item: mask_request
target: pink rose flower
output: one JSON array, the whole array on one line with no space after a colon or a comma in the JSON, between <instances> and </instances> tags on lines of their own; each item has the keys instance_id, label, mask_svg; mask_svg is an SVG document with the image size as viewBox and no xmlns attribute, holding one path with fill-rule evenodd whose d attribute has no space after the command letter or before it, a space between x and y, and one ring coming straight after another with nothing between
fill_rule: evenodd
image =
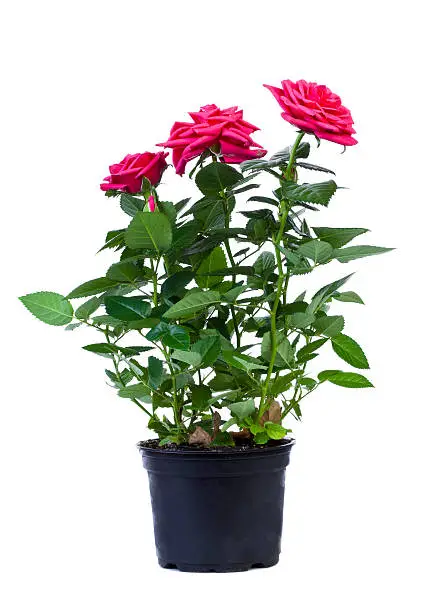
<instances>
[{"instance_id":1,"label":"pink rose flower","mask_svg":"<svg viewBox=\"0 0 431 612\"><path fill-rule=\"evenodd\" d=\"M263 157L267 152L251 139L250 134L259 129L243 119L243 111L239 110L236 106L221 110L215 104L202 107L199 112L189 112L193 122L175 122L171 130L169 139L157 146L171 147L173 151L173 161L177 174L183 175L187 163L194 158L198 157L209 148L220 154L223 162L231 164L240 163L246 160Z\"/></svg>"},{"instance_id":2,"label":"pink rose flower","mask_svg":"<svg viewBox=\"0 0 431 612\"><path fill-rule=\"evenodd\" d=\"M113 189L134 194L140 192L143 177L146 177L152 185L157 185L160 181L163 173L167 166L165 159L169 153L161 152L154 153L148 152L140 154L129 154L120 162L109 167L110 175L104 178L105 183L101 183L100 188L104 191Z\"/></svg>"},{"instance_id":3,"label":"pink rose flower","mask_svg":"<svg viewBox=\"0 0 431 612\"><path fill-rule=\"evenodd\" d=\"M351 112L342 105L340 97L332 92L327 86L301 80L296 82L285 80L281 82L282 88L267 85L263 85L270 90L283 110L282 116L285 120L306 132L315 134L319 138L324 139L347 146L358 144L357 140L351 136L355 133Z\"/></svg>"},{"instance_id":4,"label":"pink rose flower","mask_svg":"<svg viewBox=\"0 0 431 612\"><path fill-rule=\"evenodd\" d=\"M156 207L155 199L153 195L150 195L148 199L148 205L150 212L154 212Z\"/></svg>"}]
</instances>

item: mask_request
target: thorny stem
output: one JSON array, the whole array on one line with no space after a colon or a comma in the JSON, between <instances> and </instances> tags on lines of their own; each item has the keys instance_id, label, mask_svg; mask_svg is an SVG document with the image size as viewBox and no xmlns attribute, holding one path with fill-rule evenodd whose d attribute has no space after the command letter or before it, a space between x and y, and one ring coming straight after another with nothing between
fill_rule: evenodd
<instances>
[{"instance_id":1,"label":"thorny stem","mask_svg":"<svg viewBox=\"0 0 431 612\"><path fill-rule=\"evenodd\" d=\"M271 312L271 328L270 332L271 340L271 355L266 378L262 391L261 401L260 402L258 416L260 417L264 413L268 400L267 396L271 378L277 354L277 326L276 321L277 315L277 311L282 293L287 291L287 280L284 286L285 279L280 252L278 248L282 239L289 211L289 202L282 199L281 206L281 215L278 232L273 240L277 264L278 276L276 294ZM301 131L298 135L292 148L288 165L284 177L288 180L290 179L297 149L305 133Z\"/></svg>"}]
</instances>

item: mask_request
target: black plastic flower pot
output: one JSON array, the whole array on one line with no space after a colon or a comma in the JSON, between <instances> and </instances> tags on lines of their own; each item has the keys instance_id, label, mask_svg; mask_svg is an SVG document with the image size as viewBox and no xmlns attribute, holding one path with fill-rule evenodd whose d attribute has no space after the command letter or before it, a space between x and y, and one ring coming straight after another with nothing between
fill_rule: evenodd
<instances>
[{"instance_id":1,"label":"black plastic flower pot","mask_svg":"<svg viewBox=\"0 0 431 612\"><path fill-rule=\"evenodd\" d=\"M157 448L145 443L139 445L144 465L148 472L154 523L155 542L159 564L165 568L194 572L218 572L243 571L253 568L274 566L279 560L283 513L285 472L294 440L283 440L269 447L238 448L190 449L182 448L172 449Z\"/></svg>"}]
</instances>

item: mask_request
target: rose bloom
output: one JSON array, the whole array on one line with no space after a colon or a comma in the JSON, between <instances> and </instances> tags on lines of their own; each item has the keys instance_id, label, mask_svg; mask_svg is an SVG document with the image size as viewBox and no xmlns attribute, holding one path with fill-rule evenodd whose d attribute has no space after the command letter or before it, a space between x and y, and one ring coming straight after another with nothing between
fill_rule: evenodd
<instances>
[{"instance_id":1,"label":"rose bloom","mask_svg":"<svg viewBox=\"0 0 431 612\"><path fill-rule=\"evenodd\" d=\"M340 97L332 92L327 86L301 80L296 82L285 80L281 82L282 88L267 85L263 85L270 90L283 110L282 116L285 120L306 132L315 134L318 138L327 140L347 146L357 144L357 140L351 136L355 133L351 112L342 105Z\"/></svg>"},{"instance_id":2,"label":"rose bloom","mask_svg":"<svg viewBox=\"0 0 431 612\"><path fill-rule=\"evenodd\" d=\"M171 147L173 151L173 161L177 174L183 175L187 163L194 158L198 157L209 148L220 154L223 162L231 164L264 156L267 152L249 136L259 128L243 120L243 112L235 106L222 110L213 104L202 107L199 112L189 112L193 122L175 122L171 130L169 139L157 146Z\"/></svg>"},{"instance_id":3,"label":"rose bloom","mask_svg":"<svg viewBox=\"0 0 431 612\"><path fill-rule=\"evenodd\" d=\"M120 162L109 167L110 175L106 177L100 187L103 191L112 190L117 190L135 194L141 192L142 180L145 176L152 185L157 185L160 181L162 175L167 166L165 159L168 154L164 152L153 153L149 152L139 154L129 154Z\"/></svg>"}]
</instances>

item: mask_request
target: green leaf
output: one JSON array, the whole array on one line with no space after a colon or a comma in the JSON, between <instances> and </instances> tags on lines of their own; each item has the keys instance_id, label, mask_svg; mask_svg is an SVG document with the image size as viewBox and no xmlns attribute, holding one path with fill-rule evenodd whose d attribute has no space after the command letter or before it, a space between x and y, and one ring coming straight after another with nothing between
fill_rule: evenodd
<instances>
[{"instance_id":1,"label":"green leaf","mask_svg":"<svg viewBox=\"0 0 431 612\"><path fill-rule=\"evenodd\" d=\"M172 356L173 359L189 364L193 367L197 367L201 364L202 360L201 355L197 352L178 350L178 349L173 351Z\"/></svg>"},{"instance_id":2,"label":"green leaf","mask_svg":"<svg viewBox=\"0 0 431 612\"><path fill-rule=\"evenodd\" d=\"M135 399L139 399L146 398L151 394L151 388L142 383L137 383L139 384L130 385L124 388L119 390L118 395L123 398Z\"/></svg>"},{"instance_id":3,"label":"green leaf","mask_svg":"<svg viewBox=\"0 0 431 612\"><path fill-rule=\"evenodd\" d=\"M361 369L369 369L368 361L362 349L357 342L348 336L340 333L331 339L332 346L335 353L342 359L354 367Z\"/></svg>"},{"instance_id":4,"label":"green leaf","mask_svg":"<svg viewBox=\"0 0 431 612\"><path fill-rule=\"evenodd\" d=\"M107 272L107 278L116 281L121 282L132 283L139 277L140 273L139 268L134 264L130 262L119 262L111 265Z\"/></svg>"},{"instance_id":5,"label":"green leaf","mask_svg":"<svg viewBox=\"0 0 431 612\"><path fill-rule=\"evenodd\" d=\"M281 365L284 367L288 365L292 360L294 355L292 347L288 339L286 337L278 344L277 349L277 354L275 362L276 366L278 358L280 362L284 362Z\"/></svg>"},{"instance_id":6,"label":"green leaf","mask_svg":"<svg viewBox=\"0 0 431 612\"><path fill-rule=\"evenodd\" d=\"M269 204L278 208L280 204L278 200L264 196L253 196L249 198L248 198L247 202L254 201L256 201L262 203ZM256 218L256 214L250 217L250 214L247 215L244 216L248 216L251 218ZM265 215L265 218L267 218L267 215ZM240 214L244 214L246 213L242 213Z\"/></svg>"},{"instance_id":7,"label":"green leaf","mask_svg":"<svg viewBox=\"0 0 431 612\"><path fill-rule=\"evenodd\" d=\"M162 284L161 288L161 292L164 297L169 298L174 295L178 295L194 278L194 273L190 270L182 270L177 272L176 272L171 276Z\"/></svg>"},{"instance_id":8,"label":"green leaf","mask_svg":"<svg viewBox=\"0 0 431 612\"><path fill-rule=\"evenodd\" d=\"M335 249L333 253L333 257L342 263L346 263L353 260L374 255L385 253L394 250L391 248L387 248L375 246L363 245L359 245L357 246L353 246L340 249Z\"/></svg>"},{"instance_id":9,"label":"green leaf","mask_svg":"<svg viewBox=\"0 0 431 612\"><path fill-rule=\"evenodd\" d=\"M202 367L207 367L214 363L214 361L218 358L221 348L221 340L219 335L213 335L202 338L192 345L191 350L197 353L201 356L201 361Z\"/></svg>"},{"instance_id":10,"label":"green leaf","mask_svg":"<svg viewBox=\"0 0 431 612\"><path fill-rule=\"evenodd\" d=\"M319 309L321 305L331 298L334 293L338 291L338 289L348 281L353 274L350 274L321 288L313 297L307 309L307 313L312 313Z\"/></svg>"},{"instance_id":11,"label":"green leaf","mask_svg":"<svg viewBox=\"0 0 431 612\"><path fill-rule=\"evenodd\" d=\"M264 251L259 256L256 260L253 266L254 270L257 275L262 277L266 279L272 274L275 268L275 258L273 253Z\"/></svg>"},{"instance_id":12,"label":"green leaf","mask_svg":"<svg viewBox=\"0 0 431 612\"><path fill-rule=\"evenodd\" d=\"M198 187L203 194L207 196L216 196L226 189L230 189L244 177L231 166L225 163L213 162L200 170L197 174L195 179Z\"/></svg>"},{"instance_id":13,"label":"green leaf","mask_svg":"<svg viewBox=\"0 0 431 612\"><path fill-rule=\"evenodd\" d=\"M242 162L241 162L240 166L242 171L245 172L251 170L263 170L269 167L269 162L268 160L260 159L251 159L253 160L249 160Z\"/></svg>"},{"instance_id":14,"label":"green leaf","mask_svg":"<svg viewBox=\"0 0 431 612\"><path fill-rule=\"evenodd\" d=\"M149 386L155 389L159 388L163 378L163 362L154 356L150 356L148 359L148 380Z\"/></svg>"},{"instance_id":15,"label":"green leaf","mask_svg":"<svg viewBox=\"0 0 431 612\"><path fill-rule=\"evenodd\" d=\"M295 370L286 375L278 377L271 382L270 394L275 397L282 393L290 388L292 381L297 377L301 370Z\"/></svg>"},{"instance_id":16,"label":"green leaf","mask_svg":"<svg viewBox=\"0 0 431 612\"><path fill-rule=\"evenodd\" d=\"M238 298L243 292L247 290L247 285L239 285L234 287L225 293L223 294L222 299L223 303L225 301L229 303L235 303Z\"/></svg>"},{"instance_id":17,"label":"green leaf","mask_svg":"<svg viewBox=\"0 0 431 612\"><path fill-rule=\"evenodd\" d=\"M302 312L294 312L289 319L289 327L294 328L303 329L308 327L314 322L315 318L314 314L310 313Z\"/></svg>"},{"instance_id":18,"label":"green leaf","mask_svg":"<svg viewBox=\"0 0 431 612\"><path fill-rule=\"evenodd\" d=\"M88 319L100 306L102 303L102 299L99 297L93 297L88 300L82 304L76 309L75 314L76 318L84 320Z\"/></svg>"},{"instance_id":19,"label":"green leaf","mask_svg":"<svg viewBox=\"0 0 431 612\"><path fill-rule=\"evenodd\" d=\"M128 323L128 328L130 329L139 330L146 329L150 329L156 326L160 321L160 319L156 317L147 317L149 318L141 319L136 321L132 321Z\"/></svg>"},{"instance_id":20,"label":"green leaf","mask_svg":"<svg viewBox=\"0 0 431 612\"><path fill-rule=\"evenodd\" d=\"M230 433L228 432L219 431L216 435L211 444L211 446L215 446L218 447L222 446L235 447L235 443Z\"/></svg>"},{"instance_id":21,"label":"green leaf","mask_svg":"<svg viewBox=\"0 0 431 612\"><path fill-rule=\"evenodd\" d=\"M225 215L224 202L219 198L210 198L204 197L193 205L191 211L196 219L202 223L204 229L207 229L220 227L224 227L225 221Z\"/></svg>"},{"instance_id":22,"label":"green leaf","mask_svg":"<svg viewBox=\"0 0 431 612\"><path fill-rule=\"evenodd\" d=\"M65 327L65 331L72 331L77 328L80 327L81 327L82 323L80 322L76 323L73 323L69 324Z\"/></svg>"},{"instance_id":23,"label":"green leaf","mask_svg":"<svg viewBox=\"0 0 431 612\"><path fill-rule=\"evenodd\" d=\"M277 332L277 337L276 341L277 349L275 361L275 365L279 367L284 367L292 361L294 354L292 347L289 341L282 332ZM272 352L271 333L267 331L262 338L261 351L262 358L266 361L270 363Z\"/></svg>"},{"instance_id":24,"label":"green leaf","mask_svg":"<svg viewBox=\"0 0 431 612\"><path fill-rule=\"evenodd\" d=\"M136 249L146 249L161 253L169 249L172 242L172 231L171 224L167 216L159 212L138 212L133 219L126 230L125 239L126 244L129 248Z\"/></svg>"},{"instance_id":25,"label":"green leaf","mask_svg":"<svg viewBox=\"0 0 431 612\"><path fill-rule=\"evenodd\" d=\"M120 282L104 277L94 279L86 282L77 287L73 291L68 294L67 298L71 299L75 299L95 295L101 294L107 290L118 286Z\"/></svg>"},{"instance_id":26,"label":"green leaf","mask_svg":"<svg viewBox=\"0 0 431 612\"><path fill-rule=\"evenodd\" d=\"M200 408L206 407L208 403L212 396L212 391L208 386L204 385L191 385L191 391L192 403L193 407Z\"/></svg>"},{"instance_id":27,"label":"green leaf","mask_svg":"<svg viewBox=\"0 0 431 612\"><path fill-rule=\"evenodd\" d=\"M124 241L125 229L121 229L119 230L113 230L108 232L106 236L105 243L98 252L100 252L106 249L113 248L117 250L124 246Z\"/></svg>"},{"instance_id":28,"label":"green leaf","mask_svg":"<svg viewBox=\"0 0 431 612\"><path fill-rule=\"evenodd\" d=\"M327 168L317 165L306 162L296 162L296 164L295 165L308 170L318 171L335 175L335 172Z\"/></svg>"},{"instance_id":29,"label":"green leaf","mask_svg":"<svg viewBox=\"0 0 431 612\"><path fill-rule=\"evenodd\" d=\"M173 203L168 201L159 201L158 203L158 207L159 211L165 215L169 220L171 224L171 225L175 225L175 223L177 215L177 211Z\"/></svg>"},{"instance_id":30,"label":"green leaf","mask_svg":"<svg viewBox=\"0 0 431 612\"><path fill-rule=\"evenodd\" d=\"M183 250L183 255L189 256L193 255L207 252L211 250L222 243L224 239L224 237L220 235L211 235L206 238L200 238L190 247Z\"/></svg>"},{"instance_id":31,"label":"green leaf","mask_svg":"<svg viewBox=\"0 0 431 612\"><path fill-rule=\"evenodd\" d=\"M108 343L95 343L91 344L82 347L84 350L104 356L105 355L118 354L118 348L116 345Z\"/></svg>"},{"instance_id":32,"label":"green leaf","mask_svg":"<svg viewBox=\"0 0 431 612\"><path fill-rule=\"evenodd\" d=\"M318 238L330 244L334 248L340 248L358 236L369 231L368 229L360 228L340 228L318 227L312 227L313 230Z\"/></svg>"},{"instance_id":33,"label":"green leaf","mask_svg":"<svg viewBox=\"0 0 431 612\"><path fill-rule=\"evenodd\" d=\"M203 260L196 273L196 281L199 287L206 289L211 287L219 283L223 280L223 276L214 276L210 274L216 271L225 268L227 264L225 255L222 247L218 246ZM201 276L206 275L208 276Z\"/></svg>"},{"instance_id":34,"label":"green leaf","mask_svg":"<svg viewBox=\"0 0 431 612\"><path fill-rule=\"evenodd\" d=\"M361 297L356 293L352 291L346 291L348 292L343 292L334 294L333 297L335 299L342 302L351 302L355 303L364 304L364 303Z\"/></svg>"},{"instance_id":35,"label":"green leaf","mask_svg":"<svg viewBox=\"0 0 431 612\"><path fill-rule=\"evenodd\" d=\"M106 296L105 299L106 312L110 315L122 321L134 321L142 319L146 317L150 314L151 310L150 304L139 297Z\"/></svg>"},{"instance_id":36,"label":"green leaf","mask_svg":"<svg viewBox=\"0 0 431 612\"><path fill-rule=\"evenodd\" d=\"M178 214L184 209L190 200L192 198L185 198L174 204L174 206Z\"/></svg>"},{"instance_id":37,"label":"green leaf","mask_svg":"<svg viewBox=\"0 0 431 612\"><path fill-rule=\"evenodd\" d=\"M39 320L47 324L57 326L61 326L69 324L73 318L73 308L69 301L62 295L54 292L47 292L43 291L26 295L19 298L26 308Z\"/></svg>"},{"instance_id":38,"label":"green leaf","mask_svg":"<svg viewBox=\"0 0 431 612\"><path fill-rule=\"evenodd\" d=\"M210 306L221 302L220 295L217 291L205 291L201 290L189 294L171 307L168 311L164 313L164 317L170 319L177 319L190 316L198 312L206 309Z\"/></svg>"},{"instance_id":39,"label":"green leaf","mask_svg":"<svg viewBox=\"0 0 431 612\"><path fill-rule=\"evenodd\" d=\"M300 274L305 274L312 271L313 268L307 260L307 259L301 256L297 253L287 249L281 246L276 244L276 248L285 255L289 268L289 272L291 275Z\"/></svg>"},{"instance_id":40,"label":"green leaf","mask_svg":"<svg viewBox=\"0 0 431 612\"><path fill-rule=\"evenodd\" d=\"M264 425L266 433L270 439L274 439L276 440L283 439L287 433L287 429L285 429L281 424L270 422L272 421L267 421Z\"/></svg>"},{"instance_id":41,"label":"green leaf","mask_svg":"<svg viewBox=\"0 0 431 612\"><path fill-rule=\"evenodd\" d=\"M322 338L309 343L300 349L297 354L297 360L301 360L308 355L312 353L322 346L324 344L327 342L327 338Z\"/></svg>"},{"instance_id":42,"label":"green leaf","mask_svg":"<svg viewBox=\"0 0 431 612\"><path fill-rule=\"evenodd\" d=\"M165 345L173 349L188 350L190 346L190 338L188 332L183 328L179 326L169 324L167 332L163 337L163 341Z\"/></svg>"},{"instance_id":43,"label":"green leaf","mask_svg":"<svg viewBox=\"0 0 431 612\"><path fill-rule=\"evenodd\" d=\"M173 235L173 240L172 245L170 250L174 252L179 249L183 249L192 245L196 240L199 232L201 228L201 224L197 221L193 220L189 222L184 224L183 226L174 228Z\"/></svg>"},{"instance_id":44,"label":"green leaf","mask_svg":"<svg viewBox=\"0 0 431 612\"><path fill-rule=\"evenodd\" d=\"M266 367L257 359L253 357L243 354L238 351L223 351L223 358L225 362L235 368L248 372L255 370L266 370Z\"/></svg>"},{"instance_id":45,"label":"green leaf","mask_svg":"<svg viewBox=\"0 0 431 612\"><path fill-rule=\"evenodd\" d=\"M282 192L284 197L290 200L320 204L326 206L337 189L337 184L332 180L313 184L306 183L299 185L292 181L283 181L282 186Z\"/></svg>"},{"instance_id":46,"label":"green leaf","mask_svg":"<svg viewBox=\"0 0 431 612\"><path fill-rule=\"evenodd\" d=\"M240 164L242 171L255 170L264 170L279 166L287 165L291 157L292 147L289 146L274 154L269 160L261 159L248 160ZM295 159L308 157L310 150L310 144L306 142L303 142L296 148Z\"/></svg>"},{"instance_id":47,"label":"green leaf","mask_svg":"<svg viewBox=\"0 0 431 612\"><path fill-rule=\"evenodd\" d=\"M116 318L109 315L98 315L100 316L96 316L92 317L93 322L97 325L107 325L113 327L124 327L124 322Z\"/></svg>"},{"instance_id":48,"label":"green leaf","mask_svg":"<svg viewBox=\"0 0 431 612\"><path fill-rule=\"evenodd\" d=\"M100 343L90 344L83 347L83 349L100 355L105 356L111 354L116 354L119 352L127 356L133 356L145 351L151 350L151 347L134 346L132 347L121 347L117 345L111 343L105 342L107 343Z\"/></svg>"},{"instance_id":49,"label":"green leaf","mask_svg":"<svg viewBox=\"0 0 431 612\"><path fill-rule=\"evenodd\" d=\"M250 432L255 436L258 432L259 433L265 432L265 427L262 425L258 423L252 423L249 428Z\"/></svg>"},{"instance_id":50,"label":"green leaf","mask_svg":"<svg viewBox=\"0 0 431 612\"><path fill-rule=\"evenodd\" d=\"M168 327L168 323L161 321L156 325L150 329L150 330L146 335L146 339L152 342L154 342L158 340L163 338L163 337L167 331Z\"/></svg>"},{"instance_id":51,"label":"green leaf","mask_svg":"<svg viewBox=\"0 0 431 612\"><path fill-rule=\"evenodd\" d=\"M274 216L272 211L268 209L256 209L258 210L242 211L239 213L249 219L259 219L270 220L273 222L275 222ZM274 200L278 206L278 202Z\"/></svg>"},{"instance_id":52,"label":"green leaf","mask_svg":"<svg viewBox=\"0 0 431 612\"><path fill-rule=\"evenodd\" d=\"M292 146L290 145L272 155L268 161L275 162L284 164L289 163L292 152ZM308 158L310 151L310 145L308 142L302 141L296 149L295 154L295 160L299 158Z\"/></svg>"},{"instance_id":53,"label":"green leaf","mask_svg":"<svg viewBox=\"0 0 431 612\"><path fill-rule=\"evenodd\" d=\"M234 403L228 405L228 409L239 419L242 420L251 415L256 411L255 405L253 399L248 400Z\"/></svg>"},{"instance_id":54,"label":"green leaf","mask_svg":"<svg viewBox=\"0 0 431 612\"><path fill-rule=\"evenodd\" d=\"M126 356L132 356L139 355L140 353L152 350L152 347L144 346L134 346L124 347L116 346L117 350L121 353Z\"/></svg>"},{"instance_id":55,"label":"green leaf","mask_svg":"<svg viewBox=\"0 0 431 612\"><path fill-rule=\"evenodd\" d=\"M324 316L320 317L314 322L313 326L318 334L321 334L330 337L338 335L343 329L345 324L344 317L340 315L336 315L334 316Z\"/></svg>"},{"instance_id":56,"label":"green leaf","mask_svg":"<svg viewBox=\"0 0 431 612\"><path fill-rule=\"evenodd\" d=\"M301 386L305 386L308 389L313 389L317 384L317 383L313 378L307 377L300 377L302 378L298 379Z\"/></svg>"},{"instance_id":57,"label":"green leaf","mask_svg":"<svg viewBox=\"0 0 431 612\"><path fill-rule=\"evenodd\" d=\"M258 432L254 437L254 442L259 445L263 445L267 443L269 441L269 437L267 433L265 431L263 432Z\"/></svg>"},{"instance_id":58,"label":"green leaf","mask_svg":"<svg viewBox=\"0 0 431 612\"><path fill-rule=\"evenodd\" d=\"M126 369L121 371L119 376L115 373L105 369L106 374L110 380L117 388L121 388L128 383L133 379L134 375L130 370Z\"/></svg>"},{"instance_id":59,"label":"green leaf","mask_svg":"<svg viewBox=\"0 0 431 612\"><path fill-rule=\"evenodd\" d=\"M208 383L211 389L215 391L222 391L236 389L238 388L238 384L236 380L232 375L218 372L215 377L211 379Z\"/></svg>"},{"instance_id":60,"label":"green leaf","mask_svg":"<svg viewBox=\"0 0 431 612\"><path fill-rule=\"evenodd\" d=\"M150 341L156 341L161 339L166 346L174 349L187 350L190 348L190 338L187 330L182 327L173 324L169 324L163 321L154 327L146 334L146 338Z\"/></svg>"},{"instance_id":61,"label":"green leaf","mask_svg":"<svg viewBox=\"0 0 431 612\"><path fill-rule=\"evenodd\" d=\"M329 370L321 372L318 376L319 381L323 382L327 380L330 382L339 386L350 388L360 388L373 387L373 385L367 378L360 374L349 372L344 372L336 370Z\"/></svg>"},{"instance_id":62,"label":"green leaf","mask_svg":"<svg viewBox=\"0 0 431 612\"><path fill-rule=\"evenodd\" d=\"M300 254L308 259L312 260L313 264L322 263L326 262L331 259L333 249L329 243L317 239L301 244L297 250Z\"/></svg>"},{"instance_id":63,"label":"green leaf","mask_svg":"<svg viewBox=\"0 0 431 612\"><path fill-rule=\"evenodd\" d=\"M123 211L130 216L134 217L136 213L143 210L145 204L145 200L136 197L126 193L122 193L120 197L120 206Z\"/></svg>"}]
</instances>

